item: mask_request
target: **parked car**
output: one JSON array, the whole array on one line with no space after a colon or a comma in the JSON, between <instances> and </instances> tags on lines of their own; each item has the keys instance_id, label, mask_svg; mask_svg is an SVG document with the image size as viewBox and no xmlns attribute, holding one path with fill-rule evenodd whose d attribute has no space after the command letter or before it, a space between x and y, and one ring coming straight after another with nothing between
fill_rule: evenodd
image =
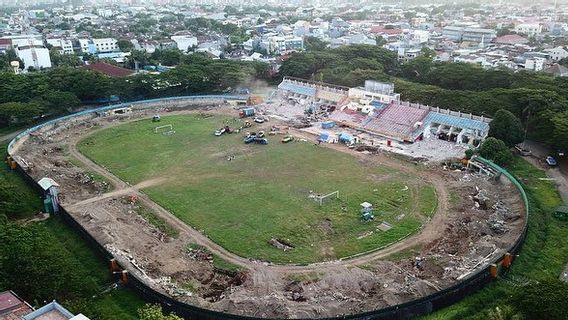
<instances>
[{"instance_id":1,"label":"parked car","mask_svg":"<svg viewBox=\"0 0 568 320\"><path fill-rule=\"evenodd\" d=\"M530 156L531 154L531 150L528 149L525 145L521 144L517 144L516 146L515 144L515 149L518 151L521 156Z\"/></svg>"},{"instance_id":2,"label":"parked car","mask_svg":"<svg viewBox=\"0 0 568 320\"><path fill-rule=\"evenodd\" d=\"M255 117L254 120L254 122L258 123L262 123L265 122L265 119L261 117Z\"/></svg>"},{"instance_id":3,"label":"parked car","mask_svg":"<svg viewBox=\"0 0 568 320\"><path fill-rule=\"evenodd\" d=\"M220 128L222 129L219 129L214 132L215 136L220 136L226 132L226 129L224 128Z\"/></svg>"},{"instance_id":4,"label":"parked car","mask_svg":"<svg viewBox=\"0 0 568 320\"><path fill-rule=\"evenodd\" d=\"M547 156L545 160L548 165L552 167L555 166L557 166L557 162L555 158L551 156Z\"/></svg>"}]
</instances>

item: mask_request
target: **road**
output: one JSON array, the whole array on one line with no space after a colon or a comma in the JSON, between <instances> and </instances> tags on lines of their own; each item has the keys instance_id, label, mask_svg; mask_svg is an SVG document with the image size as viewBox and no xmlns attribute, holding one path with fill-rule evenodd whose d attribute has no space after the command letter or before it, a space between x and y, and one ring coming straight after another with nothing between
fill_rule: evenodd
<instances>
[{"instance_id":1,"label":"road","mask_svg":"<svg viewBox=\"0 0 568 320\"><path fill-rule=\"evenodd\" d=\"M546 173L556 184L560 195L564 203L568 206L568 159L566 156L559 160L559 157L554 157L558 160L558 167L550 168L542 161L549 155L553 155L554 153L550 151L547 147L539 143L532 141L526 141L525 143L532 152L532 156L526 157L524 158L537 167L544 168Z\"/></svg>"}]
</instances>

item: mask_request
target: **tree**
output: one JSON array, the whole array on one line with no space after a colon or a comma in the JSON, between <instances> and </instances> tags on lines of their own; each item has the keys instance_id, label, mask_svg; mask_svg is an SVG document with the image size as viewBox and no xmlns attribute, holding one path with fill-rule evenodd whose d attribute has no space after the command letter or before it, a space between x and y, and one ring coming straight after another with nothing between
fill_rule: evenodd
<instances>
[{"instance_id":1,"label":"tree","mask_svg":"<svg viewBox=\"0 0 568 320\"><path fill-rule=\"evenodd\" d=\"M119 46L120 51L124 52L128 52L132 50L134 47L133 43L130 41L126 39L119 39L117 42L118 48Z\"/></svg>"},{"instance_id":2,"label":"tree","mask_svg":"<svg viewBox=\"0 0 568 320\"><path fill-rule=\"evenodd\" d=\"M166 315L163 314L161 306L154 304L148 304L138 310L138 315L140 318L140 320L184 320L173 313Z\"/></svg>"},{"instance_id":3,"label":"tree","mask_svg":"<svg viewBox=\"0 0 568 320\"><path fill-rule=\"evenodd\" d=\"M72 111L76 109L81 105L81 101L79 100L75 94L69 92L57 91L49 91L32 100L37 103L45 114L50 114L54 115L67 113Z\"/></svg>"},{"instance_id":4,"label":"tree","mask_svg":"<svg viewBox=\"0 0 568 320\"><path fill-rule=\"evenodd\" d=\"M523 141L523 129L520 120L513 114L509 111L503 109L499 109L495 114L490 124L489 136L491 136L501 140L507 145L511 147L512 146Z\"/></svg>"},{"instance_id":5,"label":"tree","mask_svg":"<svg viewBox=\"0 0 568 320\"><path fill-rule=\"evenodd\" d=\"M510 163L513 159L512 153L505 143L501 140L497 139L493 137L489 137L483 142L479 150L480 156L493 161L499 165L506 165Z\"/></svg>"},{"instance_id":6,"label":"tree","mask_svg":"<svg viewBox=\"0 0 568 320\"><path fill-rule=\"evenodd\" d=\"M30 124L35 119L41 115L41 109L38 104L34 103L10 102L6 103L0 104L0 127L5 127L10 125L19 124Z\"/></svg>"},{"instance_id":7,"label":"tree","mask_svg":"<svg viewBox=\"0 0 568 320\"><path fill-rule=\"evenodd\" d=\"M319 39L319 38L311 36L304 38L304 46L305 50L310 51L321 51L327 48L328 43Z\"/></svg>"},{"instance_id":8,"label":"tree","mask_svg":"<svg viewBox=\"0 0 568 320\"><path fill-rule=\"evenodd\" d=\"M386 44L387 44L387 40L382 36L381 35L377 35L376 37L375 35L375 40L376 46L381 46L381 47Z\"/></svg>"},{"instance_id":9,"label":"tree","mask_svg":"<svg viewBox=\"0 0 568 320\"><path fill-rule=\"evenodd\" d=\"M564 112L556 114L552 119L554 125L553 136L554 145L562 151L567 152L568 150L568 111L564 111Z\"/></svg>"},{"instance_id":10,"label":"tree","mask_svg":"<svg viewBox=\"0 0 568 320\"><path fill-rule=\"evenodd\" d=\"M83 64L83 61L75 54L61 54L59 50L54 47L49 50L49 52L50 58L54 66L59 66L74 67L79 66Z\"/></svg>"},{"instance_id":11,"label":"tree","mask_svg":"<svg viewBox=\"0 0 568 320\"><path fill-rule=\"evenodd\" d=\"M545 318L550 320L565 319L568 312L568 305L565 298L568 297L568 284L562 282L554 278L544 280L530 284L522 288L522 290L517 290L511 299L512 305L524 315L526 319L541 319L545 314Z\"/></svg>"}]
</instances>

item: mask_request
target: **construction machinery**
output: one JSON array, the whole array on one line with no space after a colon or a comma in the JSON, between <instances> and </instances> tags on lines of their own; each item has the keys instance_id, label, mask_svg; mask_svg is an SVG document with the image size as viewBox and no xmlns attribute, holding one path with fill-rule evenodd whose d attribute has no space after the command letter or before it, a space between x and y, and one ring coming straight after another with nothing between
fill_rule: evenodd
<instances>
[{"instance_id":1,"label":"construction machinery","mask_svg":"<svg viewBox=\"0 0 568 320\"><path fill-rule=\"evenodd\" d=\"M255 96L249 96L247 100L247 105L256 105L260 104L264 102L262 97L257 95Z\"/></svg>"},{"instance_id":2,"label":"construction machinery","mask_svg":"<svg viewBox=\"0 0 568 320\"><path fill-rule=\"evenodd\" d=\"M293 141L296 139L292 136L288 135L284 137L283 137L281 141L283 143L288 143Z\"/></svg>"}]
</instances>

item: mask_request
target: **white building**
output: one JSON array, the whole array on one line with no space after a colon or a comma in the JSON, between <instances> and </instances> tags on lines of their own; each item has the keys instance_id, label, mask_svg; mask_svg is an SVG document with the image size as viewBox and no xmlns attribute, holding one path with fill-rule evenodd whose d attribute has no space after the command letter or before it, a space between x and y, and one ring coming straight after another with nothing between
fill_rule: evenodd
<instances>
[{"instance_id":1,"label":"white building","mask_svg":"<svg viewBox=\"0 0 568 320\"><path fill-rule=\"evenodd\" d=\"M526 70L539 71L543 70L546 59L540 58L531 58L525 60L524 67Z\"/></svg>"},{"instance_id":2,"label":"white building","mask_svg":"<svg viewBox=\"0 0 568 320\"><path fill-rule=\"evenodd\" d=\"M54 47L59 49L60 54L74 54L73 45L72 40L55 38L56 39L46 39L46 43Z\"/></svg>"},{"instance_id":3,"label":"white building","mask_svg":"<svg viewBox=\"0 0 568 320\"><path fill-rule=\"evenodd\" d=\"M176 44L178 49L183 52L187 52L189 48L199 45L196 37L193 37L185 35L179 35L177 36L171 36L171 40L173 40Z\"/></svg>"},{"instance_id":4,"label":"white building","mask_svg":"<svg viewBox=\"0 0 568 320\"><path fill-rule=\"evenodd\" d=\"M24 70L29 70L30 66L37 70L45 68L51 68L52 66L49 53L49 50L43 46L30 45L32 46L18 46L15 50L18 57L20 59L24 62Z\"/></svg>"},{"instance_id":5,"label":"white building","mask_svg":"<svg viewBox=\"0 0 568 320\"><path fill-rule=\"evenodd\" d=\"M541 33L542 31L542 25L538 24L531 24L526 23L522 24L519 24L515 26L515 32L525 34L531 36L537 35Z\"/></svg>"},{"instance_id":6,"label":"white building","mask_svg":"<svg viewBox=\"0 0 568 320\"><path fill-rule=\"evenodd\" d=\"M98 39L91 39L94 44L96 48L96 52L99 53L112 52L119 51L119 46L118 48L117 40L113 38L102 38Z\"/></svg>"},{"instance_id":7,"label":"white building","mask_svg":"<svg viewBox=\"0 0 568 320\"><path fill-rule=\"evenodd\" d=\"M568 51L563 47L560 46L552 49L543 50L546 52L550 55L550 58L554 61L558 61L565 58L568 58Z\"/></svg>"},{"instance_id":8,"label":"white building","mask_svg":"<svg viewBox=\"0 0 568 320\"><path fill-rule=\"evenodd\" d=\"M352 99L356 99L375 100L380 102L386 104L393 102L400 102L400 94L394 93L394 85L391 83L387 83L379 82L371 80L365 80L365 86L363 87L350 88L348 91L348 96Z\"/></svg>"}]
</instances>

